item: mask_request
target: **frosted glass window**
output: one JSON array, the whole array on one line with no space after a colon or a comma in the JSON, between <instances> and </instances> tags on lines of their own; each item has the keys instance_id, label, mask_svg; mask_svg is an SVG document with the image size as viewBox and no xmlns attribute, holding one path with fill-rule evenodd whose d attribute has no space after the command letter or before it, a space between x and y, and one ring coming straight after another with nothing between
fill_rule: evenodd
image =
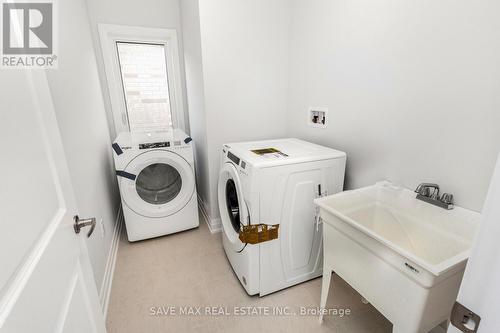
<instances>
[{"instance_id":1,"label":"frosted glass window","mask_svg":"<svg viewBox=\"0 0 500 333\"><path fill-rule=\"evenodd\" d=\"M132 43L126 42L117 42L118 58L119 60L129 125L131 131L140 131L161 130L166 129L172 126L172 121L168 82L164 45L158 44Z\"/></svg>"}]
</instances>

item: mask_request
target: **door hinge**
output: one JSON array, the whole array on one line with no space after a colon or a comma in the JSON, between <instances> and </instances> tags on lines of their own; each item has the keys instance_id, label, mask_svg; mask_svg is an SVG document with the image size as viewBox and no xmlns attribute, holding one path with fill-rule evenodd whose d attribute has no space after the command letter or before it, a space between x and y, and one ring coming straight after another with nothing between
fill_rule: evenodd
<instances>
[{"instance_id":1,"label":"door hinge","mask_svg":"<svg viewBox=\"0 0 500 333\"><path fill-rule=\"evenodd\" d=\"M457 328L462 332L467 333L473 333L477 332L479 325L481 319L480 316L470 310L458 302L455 302L451 315L451 324Z\"/></svg>"}]
</instances>

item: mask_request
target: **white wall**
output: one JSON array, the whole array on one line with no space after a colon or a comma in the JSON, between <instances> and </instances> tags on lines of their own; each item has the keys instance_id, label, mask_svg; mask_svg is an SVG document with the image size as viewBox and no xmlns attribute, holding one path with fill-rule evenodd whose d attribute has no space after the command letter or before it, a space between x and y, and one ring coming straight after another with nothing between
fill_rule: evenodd
<instances>
[{"instance_id":1,"label":"white wall","mask_svg":"<svg viewBox=\"0 0 500 333\"><path fill-rule=\"evenodd\" d=\"M391 179L411 188L424 181L439 183L444 190L455 194L458 204L476 210L481 210L500 144L500 42L498 35L500 24L497 15L500 9L499 3L492 1L475 2L448 0L439 1L383 0L293 0L292 4L288 104L288 134L346 151L348 156L347 177L347 189L372 184L379 179ZM306 111L309 106L328 106L330 111L330 123L327 129L316 129L306 125Z\"/></svg>"},{"instance_id":2,"label":"white wall","mask_svg":"<svg viewBox=\"0 0 500 333\"><path fill-rule=\"evenodd\" d=\"M247 0L243 1L223 0L199 1L199 10L201 34L201 46L204 87L204 94L207 130L207 149L210 189L210 216L215 219L219 216L216 196L221 147L223 143L239 141L271 138L284 136L286 129L286 98L288 59L289 8L287 0Z\"/></svg>"},{"instance_id":3,"label":"white wall","mask_svg":"<svg viewBox=\"0 0 500 333\"><path fill-rule=\"evenodd\" d=\"M98 221L103 220L105 234L101 234L101 228L97 226L91 238L86 239L98 291L100 289L109 252L119 205L119 199L112 161L109 134L99 81L86 8L83 0L66 0L58 2L59 18L59 46L58 55L59 67L55 70L48 70L47 75L65 151L78 208L77 214L81 217L96 217Z\"/></svg>"},{"instance_id":4,"label":"white wall","mask_svg":"<svg viewBox=\"0 0 500 333\"><path fill-rule=\"evenodd\" d=\"M184 48L184 58L186 77L187 109L189 113L190 133L194 143L196 174L197 191L198 195L201 200L202 209L207 212L211 206L208 161L208 150L206 116L203 73L199 12L199 7L198 0L181 0L182 35Z\"/></svg>"},{"instance_id":5,"label":"white wall","mask_svg":"<svg viewBox=\"0 0 500 333\"><path fill-rule=\"evenodd\" d=\"M186 105L184 66L182 56L183 51L179 0L144 0L140 1L132 0L86 0L88 7L92 33L97 56L97 60L103 95L107 112L107 116L110 128L111 138L113 141L116 136L112 114L107 82L106 78L97 25L101 23L135 26L155 28L163 28L176 29L178 34L181 64L181 81L183 89L183 93L184 105ZM186 114L185 124L187 129L189 129L189 122Z\"/></svg>"}]
</instances>

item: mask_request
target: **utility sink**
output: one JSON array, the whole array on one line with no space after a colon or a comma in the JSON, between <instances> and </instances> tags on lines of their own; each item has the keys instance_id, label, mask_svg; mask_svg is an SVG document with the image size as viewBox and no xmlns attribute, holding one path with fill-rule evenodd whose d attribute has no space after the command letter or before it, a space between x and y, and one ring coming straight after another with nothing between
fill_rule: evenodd
<instances>
[{"instance_id":1,"label":"utility sink","mask_svg":"<svg viewBox=\"0 0 500 333\"><path fill-rule=\"evenodd\" d=\"M324 289L329 286L332 270L346 281L393 323L395 332L408 333L423 333L448 320L453 305L457 295L471 247L477 230L480 214L457 206L452 210L446 210L415 199L415 193L387 182L380 182L375 185L326 197L316 199L315 203L320 207L320 217L323 222L324 252ZM326 295L322 295L322 308L326 302Z\"/></svg>"}]
</instances>

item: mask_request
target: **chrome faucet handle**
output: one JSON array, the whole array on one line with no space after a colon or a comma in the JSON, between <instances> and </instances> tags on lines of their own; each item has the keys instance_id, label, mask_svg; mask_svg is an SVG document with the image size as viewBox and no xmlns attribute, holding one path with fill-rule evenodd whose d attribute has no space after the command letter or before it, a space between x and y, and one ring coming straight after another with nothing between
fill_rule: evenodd
<instances>
[{"instance_id":1,"label":"chrome faucet handle","mask_svg":"<svg viewBox=\"0 0 500 333\"><path fill-rule=\"evenodd\" d=\"M423 184L419 184L415 190L415 194L416 193L424 195L425 187L424 188Z\"/></svg>"},{"instance_id":2,"label":"chrome faucet handle","mask_svg":"<svg viewBox=\"0 0 500 333\"><path fill-rule=\"evenodd\" d=\"M430 188L424 186L420 186L414 191L417 193L423 196L429 197L430 195Z\"/></svg>"},{"instance_id":3,"label":"chrome faucet handle","mask_svg":"<svg viewBox=\"0 0 500 333\"><path fill-rule=\"evenodd\" d=\"M441 196L440 201L446 204L453 205L454 203L454 196L452 194L448 193L445 193Z\"/></svg>"},{"instance_id":4,"label":"chrome faucet handle","mask_svg":"<svg viewBox=\"0 0 500 333\"><path fill-rule=\"evenodd\" d=\"M438 184L430 183L422 183L416 188L415 192L423 196L428 197L435 199L439 198L439 194L440 188ZM431 189L435 189L434 190L431 194Z\"/></svg>"}]
</instances>

